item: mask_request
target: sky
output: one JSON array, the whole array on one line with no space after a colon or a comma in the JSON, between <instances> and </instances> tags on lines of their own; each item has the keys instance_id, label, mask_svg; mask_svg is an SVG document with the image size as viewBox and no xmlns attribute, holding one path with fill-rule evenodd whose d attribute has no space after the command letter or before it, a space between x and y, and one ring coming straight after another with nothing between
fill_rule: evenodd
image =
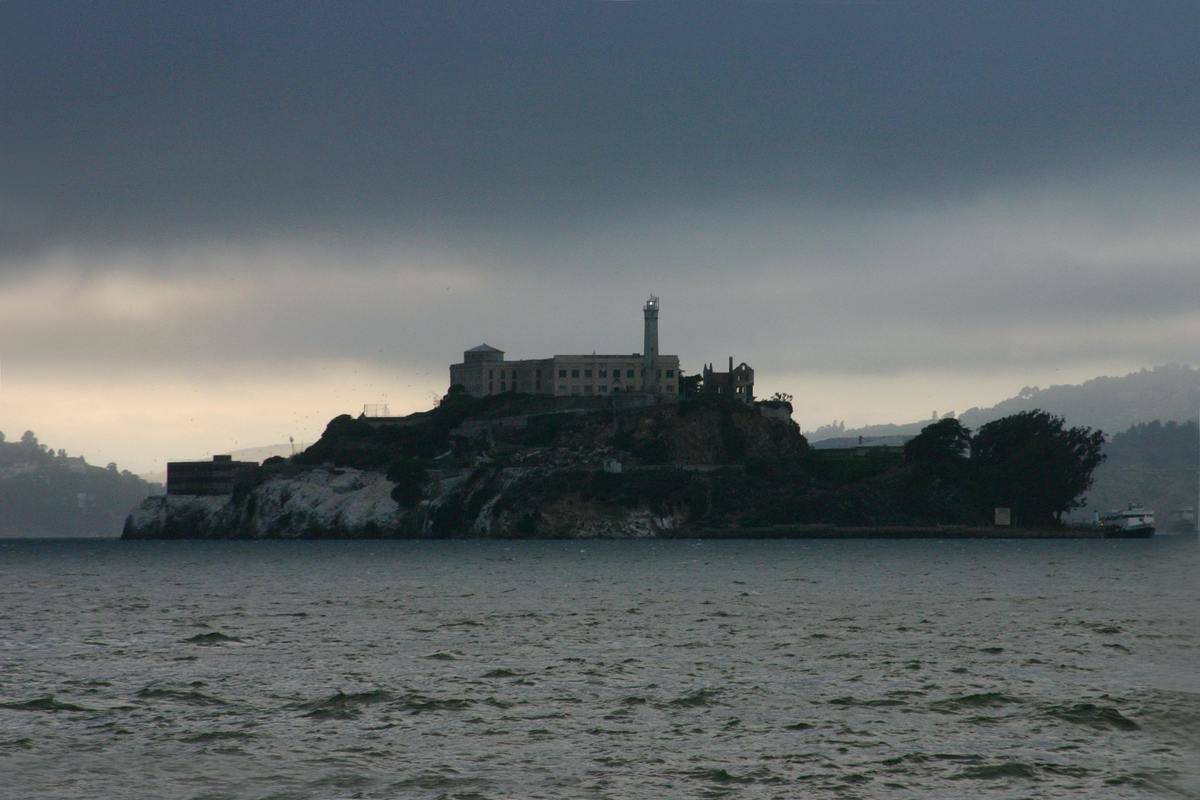
<instances>
[{"instance_id":1,"label":"sky","mask_svg":"<svg viewBox=\"0 0 1200 800\"><path fill-rule=\"evenodd\" d=\"M0 429L11 439L32 428L46 444L141 472L172 460L285 441L313 441L331 417L383 402L396 414L427 408L448 386L448 364L483 340L518 358L577 352L635 352L641 348L641 304L651 291L661 297L661 352L679 354L685 372L732 357L755 367L758 394L791 393L800 427L905 421L996 402L1029 385L1073 382L1167 362L1194 363L1200 329L1200 4L1192 2L729 2L357 3L31 2L0 2Z\"/></svg>"}]
</instances>

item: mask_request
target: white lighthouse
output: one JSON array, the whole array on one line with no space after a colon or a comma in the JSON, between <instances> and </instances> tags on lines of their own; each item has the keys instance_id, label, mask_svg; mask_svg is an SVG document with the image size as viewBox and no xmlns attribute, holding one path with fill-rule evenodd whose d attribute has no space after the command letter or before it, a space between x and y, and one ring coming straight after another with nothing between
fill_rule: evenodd
<instances>
[{"instance_id":1,"label":"white lighthouse","mask_svg":"<svg viewBox=\"0 0 1200 800\"><path fill-rule=\"evenodd\" d=\"M644 306L644 338L643 361L644 376L643 385L645 390L654 393L658 393L658 358L659 352L658 329L659 298L652 293Z\"/></svg>"}]
</instances>

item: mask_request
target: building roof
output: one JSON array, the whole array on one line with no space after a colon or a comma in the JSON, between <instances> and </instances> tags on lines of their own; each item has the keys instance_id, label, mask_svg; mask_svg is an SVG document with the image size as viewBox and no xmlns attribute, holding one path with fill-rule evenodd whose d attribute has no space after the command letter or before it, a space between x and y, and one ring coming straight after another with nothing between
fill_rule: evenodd
<instances>
[{"instance_id":1,"label":"building roof","mask_svg":"<svg viewBox=\"0 0 1200 800\"><path fill-rule=\"evenodd\" d=\"M481 344L471 348L464 352L472 353L481 352L489 352L502 353L503 351L497 348L491 346L485 343L481 343Z\"/></svg>"}]
</instances>

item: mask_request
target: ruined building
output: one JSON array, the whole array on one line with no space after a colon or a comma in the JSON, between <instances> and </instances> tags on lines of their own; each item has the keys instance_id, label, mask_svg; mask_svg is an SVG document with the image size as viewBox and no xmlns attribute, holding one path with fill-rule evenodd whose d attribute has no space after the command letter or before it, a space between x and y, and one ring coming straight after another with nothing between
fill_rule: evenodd
<instances>
[{"instance_id":1,"label":"ruined building","mask_svg":"<svg viewBox=\"0 0 1200 800\"><path fill-rule=\"evenodd\" d=\"M735 399L748 404L754 403L754 370L744 361L734 368L732 356L729 360L729 367L727 372L717 372L713 370L713 364L708 364L704 366L699 387L699 392L707 394L715 394Z\"/></svg>"}]
</instances>

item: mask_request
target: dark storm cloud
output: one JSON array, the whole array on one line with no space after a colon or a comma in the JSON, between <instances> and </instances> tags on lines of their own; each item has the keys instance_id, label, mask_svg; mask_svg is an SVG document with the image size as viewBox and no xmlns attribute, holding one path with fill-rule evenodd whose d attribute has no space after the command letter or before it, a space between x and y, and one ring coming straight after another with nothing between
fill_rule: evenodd
<instances>
[{"instance_id":1,"label":"dark storm cloud","mask_svg":"<svg viewBox=\"0 0 1200 800\"><path fill-rule=\"evenodd\" d=\"M742 202L819 204L834 213L931 197L963 197L1046 173L1082 176L1115 163L1191 164L1200 123L1200 4L1143 2L931 3L390 3L198 3L173 1L149 3L2 3L0 11L0 258L11 272L47 247L170 245L334 230L347 237L382 231L432 240L451 235L461 247L535 249L568 232L675 210L730 209Z\"/></svg>"}]
</instances>

